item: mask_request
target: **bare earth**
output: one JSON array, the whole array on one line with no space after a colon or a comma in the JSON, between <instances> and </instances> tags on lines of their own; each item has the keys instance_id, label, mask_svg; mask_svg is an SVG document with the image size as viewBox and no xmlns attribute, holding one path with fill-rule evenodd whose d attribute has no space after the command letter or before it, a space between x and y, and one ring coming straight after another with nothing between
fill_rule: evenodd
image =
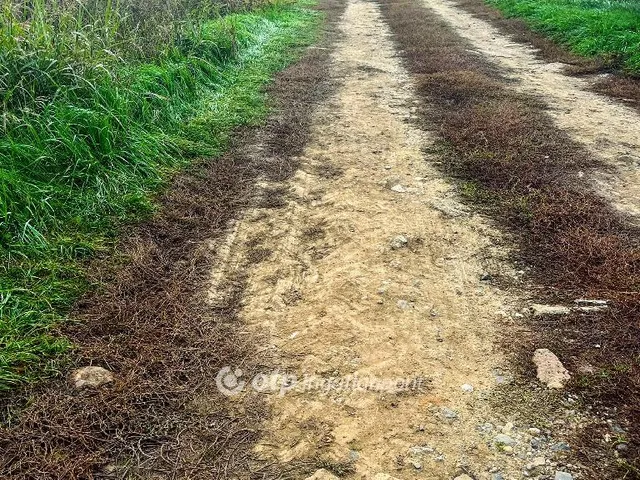
<instances>
[{"instance_id":1,"label":"bare earth","mask_svg":"<svg viewBox=\"0 0 640 480\"><path fill-rule=\"evenodd\" d=\"M342 464L355 468L356 478L373 478L381 473L400 478L448 479L465 472L485 480L498 470L507 478L521 478L522 469L533 461L532 454L512 455L494 440L502 432L528 444L528 425L511 426L508 418L493 411L490 405L491 390L509 374L495 345L506 311L513 311L519 300L481 280L485 269L517 277L505 261L499 235L484 219L466 212L443 177L425 161L424 148L430 146L430 138L412 124L415 102L412 83L402 66L376 5L367 1L351 0L341 22L342 38L334 54L329 74L339 86L334 96L316 111L312 135L295 178L285 185L264 183L264 190L283 187L289 192L287 206L279 209L254 209L237 224L224 249L224 260L213 276L211 295L214 301L222 278L238 272L257 237L268 256L249 271L241 316L253 332L270 334L263 350L271 352L280 366L278 372L264 372L284 393L270 392L269 403L273 413L265 429L269 432L256 448L263 457L280 462L314 459L338 470ZM418 388L385 392L348 388L297 388L283 383L283 374L303 378L418 379ZM541 467L552 471L558 465L543 457ZM247 386L243 394L258 395Z\"/></svg>"}]
</instances>

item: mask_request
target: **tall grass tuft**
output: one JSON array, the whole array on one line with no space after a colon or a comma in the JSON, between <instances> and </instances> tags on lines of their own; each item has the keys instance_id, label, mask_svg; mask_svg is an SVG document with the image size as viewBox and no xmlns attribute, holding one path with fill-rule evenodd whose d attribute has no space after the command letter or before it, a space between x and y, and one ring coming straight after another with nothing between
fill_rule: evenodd
<instances>
[{"instance_id":1,"label":"tall grass tuft","mask_svg":"<svg viewBox=\"0 0 640 480\"><path fill-rule=\"evenodd\" d=\"M0 14L0 269L0 392L55 367L48 361L69 347L64 340L50 337L50 328L62 320L65 311L86 287L81 266L84 259L100 251L121 226L153 211L152 195L175 172L186 165L193 156L219 154L232 127L254 120L261 112L262 98L258 89L269 77L244 79L245 97L230 88L252 61L272 69L288 57L283 51L278 58L262 57L269 42L283 41L284 32L305 30L314 16L292 5L238 1L181 0L4 0Z\"/></svg>"}]
</instances>

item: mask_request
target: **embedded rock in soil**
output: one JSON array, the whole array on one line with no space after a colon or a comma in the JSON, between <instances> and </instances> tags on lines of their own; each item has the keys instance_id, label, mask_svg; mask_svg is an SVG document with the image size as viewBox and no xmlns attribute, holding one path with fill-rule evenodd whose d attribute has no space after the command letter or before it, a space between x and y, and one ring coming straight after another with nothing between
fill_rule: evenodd
<instances>
[{"instance_id":1,"label":"embedded rock in soil","mask_svg":"<svg viewBox=\"0 0 640 480\"><path fill-rule=\"evenodd\" d=\"M530 308L533 313L533 316L536 317L547 315L565 315L570 313L570 309L568 307L562 306L543 305L539 304L533 304Z\"/></svg>"},{"instance_id":2,"label":"embedded rock in soil","mask_svg":"<svg viewBox=\"0 0 640 480\"><path fill-rule=\"evenodd\" d=\"M515 444L516 442L514 439L507 435L503 434L498 434L494 439L494 443L501 445L511 446Z\"/></svg>"},{"instance_id":3,"label":"embedded rock in soil","mask_svg":"<svg viewBox=\"0 0 640 480\"><path fill-rule=\"evenodd\" d=\"M306 480L339 480L339 478L328 471L324 469L319 469L311 476L309 478L308 476Z\"/></svg>"},{"instance_id":4,"label":"embedded rock in soil","mask_svg":"<svg viewBox=\"0 0 640 480\"><path fill-rule=\"evenodd\" d=\"M104 368L96 366L87 366L75 370L70 376L70 380L76 389L91 388L96 388L114 381L114 376L110 371Z\"/></svg>"},{"instance_id":5,"label":"embedded rock in soil","mask_svg":"<svg viewBox=\"0 0 640 480\"><path fill-rule=\"evenodd\" d=\"M400 249L407 246L408 242L408 240L405 236L401 235L394 237L390 243L390 247L395 250Z\"/></svg>"},{"instance_id":6,"label":"embedded rock in soil","mask_svg":"<svg viewBox=\"0 0 640 480\"><path fill-rule=\"evenodd\" d=\"M537 378L542 382L546 384L548 388L561 389L564 387L564 383L570 379L570 375L558 358L554 353L547 349L538 349L534 352L533 361L536 365L537 369Z\"/></svg>"}]
</instances>

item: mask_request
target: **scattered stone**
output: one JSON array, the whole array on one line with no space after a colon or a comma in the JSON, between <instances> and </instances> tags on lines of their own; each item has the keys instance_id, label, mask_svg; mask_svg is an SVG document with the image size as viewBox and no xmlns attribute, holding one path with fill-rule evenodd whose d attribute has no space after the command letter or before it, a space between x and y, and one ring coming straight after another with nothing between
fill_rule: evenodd
<instances>
[{"instance_id":1,"label":"scattered stone","mask_svg":"<svg viewBox=\"0 0 640 480\"><path fill-rule=\"evenodd\" d=\"M473 392L474 391L474 387L472 385L468 384L463 384L461 387L462 391L469 393Z\"/></svg>"},{"instance_id":2,"label":"scattered stone","mask_svg":"<svg viewBox=\"0 0 640 480\"><path fill-rule=\"evenodd\" d=\"M422 467L422 463L416 460L411 460L410 462L413 467L417 470L421 470L423 466Z\"/></svg>"},{"instance_id":3,"label":"scattered stone","mask_svg":"<svg viewBox=\"0 0 640 480\"><path fill-rule=\"evenodd\" d=\"M308 479L305 480L339 480L339 477L336 476L331 473L325 469L319 469L311 476L306 478Z\"/></svg>"},{"instance_id":4,"label":"scattered stone","mask_svg":"<svg viewBox=\"0 0 640 480\"><path fill-rule=\"evenodd\" d=\"M608 309L608 306L604 305L606 306L585 306L577 307L573 310L576 310L585 313L595 313L604 311Z\"/></svg>"},{"instance_id":5,"label":"scattered stone","mask_svg":"<svg viewBox=\"0 0 640 480\"><path fill-rule=\"evenodd\" d=\"M488 281L492 280L492 276L487 272L483 272L480 276L480 280L483 281Z\"/></svg>"},{"instance_id":6,"label":"scattered stone","mask_svg":"<svg viewBox=\"0 0 640 480\"><path fill-rule=\"evenodd\" d=\"M538 317L546 315L566 315L570 313L570 309L565 306L555 305L557 306L537 304L532 304L530 307L534 317Z\"/></svg>"},{"instance_id":7,"label":"scattered stone","mask_svg":"<svg viewBox=\"0 0 640 480\"><path fill-rule=\"evenodd\" d=\"M467 216L468 212L464 210L464 207L460 203L453 200L443 199L435 199L430 202L430 206L438 211L444 215L444 216L454 218L462 216Z\"/></svg>"},{"instance_id":8,"label":"scattered stone","mask_svg":"<svg viewBox=\"0 0 640 480\"><path fill-rule=\"evenodd\" d=\"M386 170L390 170L392 168L391 165L385 165L384 168Z\"/></svg>"},{"instance_id":9,"label":"scattered stone","mask_svg":"<svg viewBox=\"0 0 640 480\"><path fill-rule=\"evenodd\" d=\"M586 299L577 299L573 301L575 302L577 306L607 306L608 304L608 300Z\"/></svg>"},{"instance_id":10,"label":"scattered stone","mask_svg":"<svg viewBox=\"0 0 640 480\"><path fill-rule=\"evenodd\" d=\"M373 480L400 480L395 477L393 477L385 473L379 473L375 475Z\"/></svg>"},{"instance_id":11,"label":"scattered stone","mask_svg":"<svg viewBox=\"0 0 640 480\"><path fill-rule=\"evenodd\" d=\"M391 188L392 191L398 193L404 193L408 190L405 187L399 184L395 184L397 185L393 185Z\"/></svg>"},{"instance_id":12,"label":"scattered stone","mask_svg":"<svg viewBox=\"0 0 640 480\"><path fill-rule=\"evenodd\" d=\"M114 382L114 375L108 370L98 366L86 366L73 371L69 379L76 389L91 388L97 388L106 384Z\"/></svg>"},{"instance_id":13,"label":"scattered stone","mask_svg":"<svg viewBox=\"0 0 640 480\"><path fill-rule=\"evenodd\" d=\"M504 480L504 478L502 474L498 472L499 473L493 473L491 476L491 480Z\"/></svg>"},{"instance_id":14,"label":"scattered stone","mask_svg":"<svg viewBox=\"0 0 640 480\"><path fill-rule=\"evenodd\" d=\"M455 411L447 407L443 407L441 411L443 417L447 419L454 420L458 418L458 413Z\"/></svg>"},{"instance_id":15,"label":"scattered stone","mask_svg":"<svg viewBox=\"0 0 640 480\"><path fill-rule=\"evenodd\" d=\"M540 435L541 432L540 429L536 428L529 428L528 431L529 434L535 436Z\"/></svg>"},{"instance_id":16,"label":"scattered stone","mask_svg":"<svg viewBox=\"0 0 640 480\"><path fill-rule=\"evenodd\" d=\"M503 452L508 453L512 453L513 451L513 447L511 446L502 446L501 448Z\"/></svg>"},{"instance_id":17,"label":"scattered stone","mask_svg":"<svg viewBox=\"0 0 640 480\"><path fill-rule=\"evenodd\" d=\"M390 247L395 250L400 249L407 246L408 242L408 240L405 236L401 235L394 237L390 243Z\"/></svg>"},{"instance_id":18,"label":"scattered stone","mask_svg":"<svg viewBox=\"0 0 640 480\"><path fill-rule=\"evenodd\" d=\"M563 442L559 442L554 444L550 447L552 451L556 452L565 451L570 451L571 449L569 445L567 443Z\"/></svg>"},{"instance_id":19,"label":"scattered stone","mask_svg":"<svg viewBox=\"0 0 640 480\"><path fill-rule=\"evenodd\" d=\"M546 462L545 458L543 457L536 457L528 464L524 467L528 470L534 470L537 468L545 466Z\"/></svg>"},{"instance_id":20,"label":"scattered stone","mask_svg":"<svg viewBox=\"0 0 640 480\"><path fill-rule=\"evenodd\" d=\"M406 300L401 300L403 299L399 300L398 299L397 304L398 308L405 310L411 307L411 303Z\"/></svg>"},{"instance_id":21,"label":"scattered stone","mask_svg":"<svg viewBox=\"0 0 640 480\"><path fill-rule=\"evenodd\" d=\"M494 437L494 443L498 445L513 446L516 442L513 438L505 434L499 434Z\"/></svg>"},{"instance_id":22,"label":"scattered stone","mask_svg":"<svg viewBox=\"0 0 640 480\"><path fill-rule=\"evenodd\" d=\"M548 388L561 389L564 387L564 383L570 379L570 375L558 358L554 353L547 349L538 349L534 352L533 361L537 368L537 377L541 382L546 384Z\"/></svg>"},{"instance_id":23,"label":"scattered stone","mask_svg":"<svg viewBox=\"0 0 640 480\"><path fill-rule=\"evenodd\" d=\"M628 443L622 442L624 443L620 443L614 448L619 451L624 451L628 450Z\"/></svg>"},{"instance_id":24,"label":"scattered stone","mask_svg":"<svg viewBox=\"0 0 640 480\"><path fill-rule=\"evenodd\" d=\"M473 480L473 478L466 474L462 474L454 478L454 480Z\"/></svg>"},{"instance_id":25,"label":"scattered stone","mask_svg":"<svg viewBox=\"0 0 640 480\"><path fill-rule=\"evenodd\" d=\"M424 445L420 446L415 446L411 447L408 451L410 455L419 456L430 454L435 452L434 448L427 445Z\"/></svg>"},{"instance_id":26,"label":"scattered stone","mask_svg":"<svg viewBox=\"0 0 640 480\"><path fill-rule=\"evenodd\" d=\"M557 471L556 470L554 480L573 480L573 476L567 472Z\"/></svg>"}]
</instances>

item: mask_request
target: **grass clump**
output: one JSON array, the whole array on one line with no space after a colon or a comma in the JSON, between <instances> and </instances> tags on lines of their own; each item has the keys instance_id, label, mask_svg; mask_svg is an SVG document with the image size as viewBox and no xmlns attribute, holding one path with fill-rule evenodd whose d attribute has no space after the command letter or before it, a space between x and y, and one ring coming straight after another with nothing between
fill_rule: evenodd
<instances>
[{"instance_id":1,"label":"grass clump","mask_svg":"<svg viewBox=\"0 0 640 480\"><path fill-rule=\"evenodd\" d=\"M576 53L585 56L602 58L609 66L623 69L627 73L640 77L640 3L624 0L487 0L508 16L523 18L533 28L547 35L553 39L569 47Z\"/></svg>"},{"instance_id":2,"label":"grass clump","mask_svg":"<svg viewBox=\"0 0 640 480\"><path fill-rule=\"evenodd\" d=\"M50 334L77 298L87 289L83 266L86 259L106 249L123 225L147 216L154 211L153 196L177 171L199 157L221 154L234 127L260 122L266 111L263 87L275 72L293 60L295 49L312 41L317 15L299 4L265 3L250 11L240 4L223 4L192 0L165 3L130 0L118 3L98 2L62 2L54 7L40 0L27 4L5 3L0 18L0 277L0 392L56 370L52 360L71 346L65 340Z\"/></svg>"}]
</instances>

